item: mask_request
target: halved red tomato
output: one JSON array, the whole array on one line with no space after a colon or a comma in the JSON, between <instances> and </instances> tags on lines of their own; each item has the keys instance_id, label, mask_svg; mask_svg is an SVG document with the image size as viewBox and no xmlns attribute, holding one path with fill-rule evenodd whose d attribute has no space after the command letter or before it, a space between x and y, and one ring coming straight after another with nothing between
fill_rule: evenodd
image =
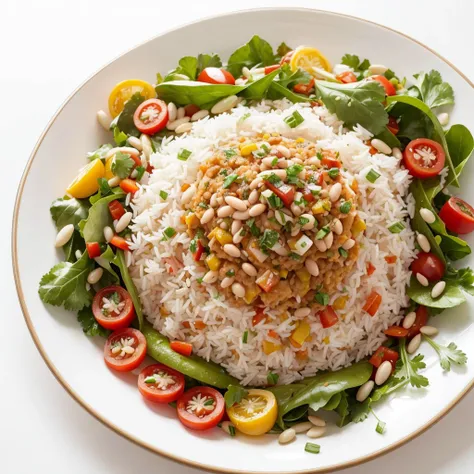
<instances>
[{"instance_id":1,"label":"halved red tomato","mask_svg":"<svg viewBox=\"0 0 474 474\"><path fill-rule=\"evenodd\" d=\"M224 398L220 392L210 387L194 387L187 391L178 399L177 406L177 413L180 420L186 427L195 430L206 430L216 426L223 418L225 410L225 405Z\"/></svg>"},{"instance_id":2,"label":"halved red tomato","mask_svg":"<svg viewBox=\"0 0 474 474\"><path fill-rule=\"evenodd\" d=\"M422 179L432 178L436 176L441 172L445 165L446 156L443 147L438 143L432 140L425 138L420 138L410 141L403 153L403 161L404 165L409 171L412 176Z\"/></svg>"},{"instance_id":3,"label":"halved red tomato","mask_svg":"<svg viewBox=\"0 0 474 474\"><path fill-rule=\"evenodd\" d=\"M396 95L396 89L394 85L384 76L380 75L375 75L377 76L372 76L370 79L374 80L381 83L385 90L386 95L388 96L392 96Z\"/></svg>"},{"instance_id":4,"label":"halved red tomato","mask_svg":"<svg viewBox=\"0 0 474 474\"><path fill-rule=\"evenodd\" d=\"M185 379L183 375L175 370L168 367L162 364L155 364L147 367L140 372L138 379L138 388L143 397L151 402L162 403L169 403L177 400L184 393L185 385Z\"/></svg>"},{"instance_id":5,"label":"halved red tomato","mask_svg":"<svg viewBox=\"0 0 474 474\"><path fill-rule=\"evenodd\" d=\"M137 129L142 133L149 135L153 135L163 129L166 125L168 121L168 111L167 104L163 101L159 99L149 99L140 104L136 110L133 117L134 123Z\"/></svg>"},{"instance_id":6,"label":"halved red tomato","mask_svg":"<svg viewBox=\"0 0 474 474\"><path fill-rule=\"evenodd\" d=\"M135 313L132 300L128 292L123 288L119 286L110 286L104 288L97 292L93 299L92 310L95 318L102 327L113 330L125 328L129 326L134 319Z\"/></svg>"},{"instance_id":7,"label":"halved red tomato","mask_svg":"<svg viewBox=\"0 0 474 474\"><path fill-rule=\"evenodd\" d=\"M320 320L323 327L324 328L328 328L334 325L338 322L338 316L337 314L332 307L328 305L321 311L319 313Z\"/></svg>"},{"instance_id":8,"label":"halved red tomato","mask_svg":"<svg viewBox=\"0 0 474 474\"><path fill-rule=\"evenodd\" d=\"M232 85L235 84L235 79L232 74L224 69L219 68L215 67L207 67L198 75L197 81L209 83L214 84L228 84Z\"/></svg>"},{"instance_id":9,"label":"halved red tomato","mask_svg":"<svg viewBox=\"0 0 474 474\"><path fill-rule=\"evenodd\" d=\"M107 340L104 349L104 359L107 366L112 369L117 371L124 372L131 371L138 367L143 361L146 355L147 343L143 334L138 330L131 328L125 328L113 332Z\"/></svg>"},{"instance_id":10,"label":"halved red tomato","mask_svg":"<svg viewBox=\"0 0 474 474\"><path fill-rule=\"evenodd\" d=\"M459 234L466 234L472 232L474 229L474 208L462 199L456 197L452 197L442 206L439 216L443 221L448 229L452 232Z\"/></svg>"},{"instance_id":11,"label":"halved red tomato","mask_svg":"<svg viewBox=\"0 0 474 474\"><path fill-rule=\"evenodd\" d=\"M415 277L418 272L431 282L436 282L440 280L443 276L445 272L445 266L442 260L433 253L420 252L415 260L411 263L411 270Z\"/></svg>"},{"instance_id":12,"label":"halved red tomato","mask_svg":"<svg viewBox=\"0 0 474 474\"><path fill-rule=\"evenodd\" d=\"M427 324L428 320L428 309L424 306L419 306L416 312L416 318L414 323L409 329L407 336L410 339L420 333L420 329Z\"/></svg>"},{"instance_id":13,"label":"halved red tomato","mask_svg":"<svg viewBox=\"0 0 474 474\"><path fill-rule=\"evenodd\" d=\"M357 82L357 78L355 74L351 71L346 71L342 73L337 75L336 78L338 80L343 83L352 83Z\"/></svg>"}]
</instances>

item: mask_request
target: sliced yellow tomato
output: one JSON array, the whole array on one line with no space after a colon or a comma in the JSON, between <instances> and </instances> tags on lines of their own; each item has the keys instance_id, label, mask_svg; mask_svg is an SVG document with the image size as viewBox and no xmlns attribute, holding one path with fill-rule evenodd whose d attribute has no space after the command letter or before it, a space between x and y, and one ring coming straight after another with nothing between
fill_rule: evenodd
<instances>
[{"instance_id":1,"label":"sliced yellow tomato","mask_svg":"<svg viewBox=\"0 0 474 474\"><path fill-rule=\"evenodd\" d=\"M78 175L67 189L67 192L75 198L85 198L90 196L98 191L98 179L105 177L105 167L100 159L96 159L81 169Z\"/></svg>"},{"instance_id":2,"label":"sliced yellow tomato","mask_svg":"<svg viewBox=\"0 0 474 474\"><path fill-rule=\"evenodd\" d=\"M130 79L118 83L113 89L109 96L108 103L110 114L114 118L122 112L125 102L131 98L133 94L140 92L145 99L155 98L156 94L154 87L149 83L145 81L137 79Z\"/></svg>"},{"instance_id":3,"label":"sliced yellow tomato","mask_svg":"<svg viewBox=\"0 0 474 474\"><path fill-rule=\"evenodd\" d=\"M111 169L113 159L115 155L113 155L107 159L105 165L105 178L108 180L114 177L114 175Z\"/></svg>"},{"instance_id":4,"label":"sliced yellow tomato","mask_svg":"<svg viewBox=\"0 0 474 474\"><path fill-rule=\"evenodd\" d=\"M332 70L331 66L328 60L320 51L315 48L306 46L299 46L295 51L292 57L291 56L290 66L293 71L295 71L299 68L306 70L310 74L314 75L313 67L318 67L316 68L322 69L328 72Z\"/></svg>"},{"instance_id":5,"label":"sliced yellow tomato","mask_svg":"<svg viewBox=\"0 0 474 474\"><path fill-rule=\"evenodd\" d=\"M278 412L278 408L276 399L273 393L267 390L255 389L250 389L245 397L239 402L227 409L227 413L230 419L237 429L243 433L252 436L257 436L267 433L274 425L276 421Z\"/></svg>"}]
</instances>

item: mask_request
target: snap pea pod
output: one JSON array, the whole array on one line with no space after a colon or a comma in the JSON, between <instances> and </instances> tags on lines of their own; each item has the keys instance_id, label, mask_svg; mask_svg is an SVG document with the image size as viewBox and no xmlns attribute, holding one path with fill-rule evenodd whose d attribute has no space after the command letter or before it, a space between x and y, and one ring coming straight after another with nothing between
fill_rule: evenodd
<instances>
[{"instance_id":1,"label":"snap pea pod","mask_svg":"<svg viewBox=\"0 0 474 474\"><path fill-rule=\"evenodd\" d=\"M225 372L222 368L197 356L185 357L173 351L170 347L169 340L152 327L149 323L145 321L141 329L147 341L147 351L150 356L159 362L205 384L213 386L218 388L225 389L230 385L239 385L239 381Z\"/></svg>"}]
</instances>

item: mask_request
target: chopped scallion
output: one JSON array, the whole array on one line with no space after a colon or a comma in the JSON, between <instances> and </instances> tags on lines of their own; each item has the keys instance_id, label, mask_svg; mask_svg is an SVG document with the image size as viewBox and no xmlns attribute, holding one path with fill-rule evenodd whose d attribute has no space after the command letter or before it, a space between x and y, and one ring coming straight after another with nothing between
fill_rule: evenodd
<instances>
[{"instance_id":1,"label":"chopped scallion","mask_svg":"<svg viewBox=\"0 0 474 474\"><path fill-rule=\"evenodd\" d=\"M367 180L372 183L372 184L376 182L376 181L381 175L373 169L372 169L367 173L366 178Z\"/></svg>"},{"instance_id":2,"label":"chopped scallion","mask_svg":"<svg viewBox=\"0 0 474 474\"><path fill-rule=\"evenodd\" d=\"M343 258L347 258L348 256L348 252L343 247L339 247L338 251L339 253Z\"/></svg>"},{"instance_id":3,"label":"chopped scallion","mask_svg":"<svg viewBox=\"0 0 474 474\"><path fill-rule=\"evenodd\" d=\"M225 188L225 189L229 188L234 181L238 178L238 175L236 174L232 174L228 176L227 176L224 181L223 184L223 188Z\"/></svg>"},{"instance_id":4,"label":"chopped scallion","mask_svg":"<svg viewBox=\"0 0 474 474\"><path fill-rule=\"evenodd\" d=\"M178 159L182 161L187 161L191 155L192 153L192 152L184 148L180 150L177 156Z\"/></svg>"},{"instance_id":5,"label":"chopped scallion","mask_svg":"<svg viewBox=\"0 0 474 474\"><path fill-rule=\"evenodd\" d=\"M244 331L242 338L242 342L245 344L247 343L248 339L248 331L246 331L248 330Z\"/></svg>"},{"instance_id":6,"label":"chopped scallion","mask_svg":"<svg viewBox=\"0 0 474 474\"><path fill-rule=\"evenodd\" d=\"M169 238L173 237L176 233L176 231L175 229L171 227L167 227L163 232L166 237Z\"/></svg>"},{"instance_id":7,"label":"chopped scallion","mask_svg":"<svg viewBox=\"0 0 474 474\"><path fill-rule=\"evenodd\" d=\"M230 436L234 437L236 435L236 431L234 426L233 425L229 425L228 428Z\"/></svg>"},{"instance_id":8,"label":"chopped scallion","mask_svg":"<svg viewBox=\"0 0 474 474\"><path fill-rule=\"evenodd\" d=\"M348 214L350 211L352 207L352 203L350 201L346 201L342 203L339 208L340 212L344 214Z\"/></svg>"},{"instance_id":9,"label":"chopped scallion","mask_svg":"<svg viewBox=\"0 0 474 474\"><path fill-rule=\"evenodd\" d=\"M147 384L152 384L156 383L156 381L155 377L151 376L149 376L145 378L144 382Z\"/></svg>"},{"instance_id":10,"label":"chopped scallion","mask_svg":"<svg viewBox=\"0 0 474 474\"><path fill-rule=\"evenodd\" d=\"M317 292L314 298L316 302L317 302L323 306L327 306L329 303L329 296L327 293L321 292Z\"/></svg>"},{"instance_id":11,"label":"chopped scallion","mask_svg":"<svg viewBox=\"0 0 474 474\"><path fill-rule=\"evenodd\" d=\"M318 231L315 238L318 240L324 239L323 238L327 235L328 235L330 231L329 226L324 226Z\"/></svg>"},{"instance_id":12,"label":"chopped scallion","mask_svg":"<svg viewBox=\"0 0 474 474\"><path fill-rule=\"evenodd\" d=\"M397 234L403 231L405 228L404 224L401 222L397 222L388 227L388 229L389 231L394 234Z\"/></svg>"},{"instance_id":13,"label":"chopped scallion","mask_svg":"<svg viewBox=\"0 0 474 474\"><path fill-rule=\"evenodd\" d=\"M272 372L269 372L267 376L267 381L269 385L275 385L277 384L279 379L279 375Z\"/></svg>"},{"instance_id":14,"label":"chopped scallion","mask_svg":"<svg viewBox=\"0 0 474 474\"><path fill-rule=\"evenodd\" d=\"M313 443L307 442L305 446L305 451L314 454L319 454L320 452L320 445L318 445Z\"/></svg>"},{"instance_id":15,"label":"chopped scallion","mask_svg":"<svg viewBox=\"0 0 474 474\"><path fill-rule=\"evenodd\" d=\"M212 398L210 398L204 402L204 406L210 406L214 405L214 399Z\"/></svg>"},{"instance_id":16,"label":"chopped scallion","mask_svg":"<svg viewBox=\"0 0 474 474\"><path fill-rule=\"evenodd\" d=\"M384 434L386 425L386 423L382 421L378 420L378 422L376 428L376 432L380 434Z\"/></svg>"},{"instance_id":17,"label":"chopped scallion","mask_svg":"<svg viewBox=\"0 0 474 474\"><path fill-rule=\"evenodd\" d=\"M165 191L161 190L163 191L160 191L159 196L164 200L166 200L169 194Z\"/></svg>"},{"instance_id":18,"label":"chopped scallion","mask_svg":"<svg viewBox=\"0 0 474 474\"><path fill-rule=\"evenodd\" d=\"M328 175L333 179L335 179L338 175L339 177L339 168L338 168L334 167L336 168L332 168L328 171Z\"/></svg>"},{"instance_id":19,"label":"chopped scallion","mask_svg":"<svg viewBox=\"0 0 474 474\"><path fill-rule=\"evenodd\" d=\"M304 119L298 111L294 111L293 114L285 118L284 121L290 128L295 128L299 125L304 122Z\"/></svg>"}]
</instances>

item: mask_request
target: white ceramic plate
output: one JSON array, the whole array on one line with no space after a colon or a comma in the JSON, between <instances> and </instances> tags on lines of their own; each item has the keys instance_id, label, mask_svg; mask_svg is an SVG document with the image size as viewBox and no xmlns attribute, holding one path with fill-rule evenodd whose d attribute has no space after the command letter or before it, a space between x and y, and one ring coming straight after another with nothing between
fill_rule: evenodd
<instances>
[{"instance_id":1,"label":"white ceramic plate","mask_svg":"<svg viewBox=\"0 0 474 474\"><path fill-rule=\"evenodd\" d=\"M136 387L136 375L118 375L108 370L102 360L102 341L85 338L73 314L41 303L37 292L39 279L60 257L53 247L55 230L49 214L49 205L65 188L85 161L86 152L111 139L96 123L95 114L98 109L107 107L107 97L112 87L121 80L137 77L153 82L157 71L166 71L172 68L182 56L204 52L217 52L224 58L256 33L276 47L283 40L292 45L308 44L318 46L332 62L338 61L344 53L354 53L375 63L386 63L401 76L436 68L455 89L457 104L451 116L451 123L463 123L474 131L474 117L470 108L474 101L473 85L448 63L426 47L392 30L358 19L325 12L299 9L272 9L241 12L204 20L166 33L128 52L99 71L72 95L49 124L32 155L20 186L14 220L13 253L16 282L25 318L37 346L49 367L71 395L93 415L120 434L149 449L181 462L211 470L237 472L322 472L363 462L406 442L440 419L472 386L474 378L474 326L470 311L472 302L436 318L435 323L441 330L440 340L456 342L467 354L471 362L467 368L443 374L432 350L422 347L427 363L426 374L430 381L430 389L403 392L377 409L377 415L388 424L385 435L375 433L375 419L341 429L330 427L327 436L318 441L322 447L319 456L304 452L305 436L290 445L280 448L274 435L253 439L239 436L235 439L225 436L219 429L203 434L185 430L169 407L157 407L144 403ZM464 172L462 194L469 202L474 202L474 188L466 185L473 168L472 162ZM468 258L464 264L474 265L473 258ZM35 234L34 245L30 235Z\"/></svg>"}]
</instances>

